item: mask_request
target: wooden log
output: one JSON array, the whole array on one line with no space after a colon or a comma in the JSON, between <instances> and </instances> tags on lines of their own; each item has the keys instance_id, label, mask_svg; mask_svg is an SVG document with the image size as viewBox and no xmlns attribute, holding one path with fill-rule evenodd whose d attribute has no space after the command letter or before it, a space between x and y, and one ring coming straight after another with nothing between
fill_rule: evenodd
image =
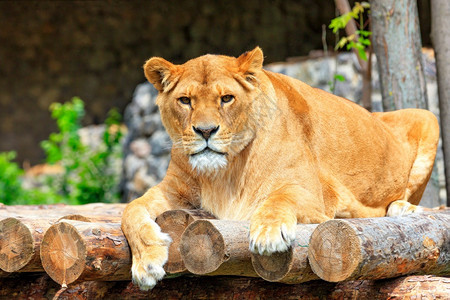
<instances>
[{"instance_id":1,"label":"wooden log","mask_svg":"<svg viewBox=\"0 0 450 300\"><path fill-rule=\"evenodd\" d=\"M43 268L51 278L60 284L70 284L76 281L89 280L109 281L110 280L129 280L131 277L131 254L126 239L121 230L119 223L92 223L69 220L63 220L51 226L46 232L42 241L40 252Z\"/></svg>"},{"instance_id":2,"label":"wooden log","mask_svg":"<svg viewBox=\"0 0 450 300\"><path fill-rule=\"evenodd\" d=\"M183 233L179 247L181 256L188 271L197 274L220 275L231 275L256 277L258 276L252 267L249 246L249 222L222 220L197 220L189 225Z\"/></svg>"},{"instance_id":3,"label":"wooden log","mask_svg":"<svg viewBox=\"0 0 450 300\"><path fill-rule=\"evenodd\" d=\"M8 217L0 220L0 269L6 272L43 272L40 257L40 245L45 231L53 224L55 220L51 218L28 218L24 219Z\"/></svg>"},{"instance_id":4,"label":"wooden log","mask_svg":"<svg viewBox=\"0 0 450 300\"><path fill-rule=\"evenodd\" d=\"M295 284L318 279L320 278L312 271L307 259L309 242L311 235L316 228L318 224L298 224L296 230L296 237L288 251L275 253L271 255L262 255L253 253L251 254L252 264L257 274L264 279L269 281Z\"/></svg>"},{"instance_id":5,"label":"wooden log","mask_svg":"<svg viewBox=\"0 0 450 300\"><path fill-rule=\"evenodd\" d=\"M121 223L121 219L122 217L118 215L91 215L70 214L62 216L58 220L58 221L65 220L73 220L86 222L101 223Z\"/></svg>"},{"instance_id":6,"label":"wooden log","mask_svg":"<svg viewBox=\"0 0 450 300\"><path fill-rule=\"evenodd\" d=\"M102 203L90 203L92 204L78 205L67 205L63 204L45 205L20 205L10 206L4 205L0 206L0 216L9 217L49 216L54 217L61 217L65 215L74 214L93 216L97 215L112 216L121 216L126 205L127 204L121 203L110 204Z\"/></svg>"},{"instance_id":7,"label":"wooden log","mask_svg":"<svg viewBox=\"0 0 450 300\"><path fill-rule=\"evenodd\" d=\"M168 233L172 239L172 242L169 248L169 257L167 262L164 267L165 271L170 274L186 272L187 270L181 257L179 247L181 236L188 225L196 220L203 219L214 219L214 216L202 210L186 210L183 209L179 210L172 210L164 212L156 218L156 222L161 228L162 232Z\"/></svg>"},{"instance_id":8,"label":"wooden log","mask_svg":"<svg viewBox=\"0 0 450 300\"><path fill-rule=\"evenodd\" d=\"M411 276L385 280L374 281L370 280L333 283L319 280L295 285L290 285L268 282L259 278L218 276L214 277L191 277L185 276L161 281L151 291L141 291L129 281L110 282L91 281L71 284L56 297L55 296L60 290L60 286L49 278L47 274L36 274L28 273L17 278L12 277L0 278L0 299L50 299L67 300L76 299L80 300L107 299L197 299L201 300L210 299L298 299L311 300L328 299L332 300L351 299L368 299L372 300L391 299L450 299L450 278L426 276Z\"/></svg>"},{"instance_id":9,"label":"wooden log","mask_svg":"<svg viewBox=\"0 0 450 300\"><path fill-rule=\"evenodd\" d=\"M59 220L66 219L79 220L93 222L111 222L120 223L122 217L115 215L91 215L88 211L87 216L77 215L68 215L61 217L57 214L48 214L42 218L34 215L10 217L0 217L0 270L8 272L44 272L41 262L40 255L40 247L45 231Z\"/></svg>"},{"instance_id":10,"label":"wooden log","mask_svg":"<svg viewBox=\"0 0 450 300\"><path fill-rule=\"evenodd\" d=\"M313 271L322 279L333 282L360 279L385 279L410 274L421 274L450 275L450 213L449 212L418 213L403 217L331 220L319 225L311 236L308 252L308 258Z\"/></svg>"}]
</instances>

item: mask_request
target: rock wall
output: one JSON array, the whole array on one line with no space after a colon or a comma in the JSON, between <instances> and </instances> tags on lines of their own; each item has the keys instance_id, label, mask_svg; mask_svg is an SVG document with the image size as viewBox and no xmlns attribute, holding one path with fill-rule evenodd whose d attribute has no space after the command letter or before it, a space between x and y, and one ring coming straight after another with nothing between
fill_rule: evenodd
<instances>
[{"instance_id":1,"label":"rock wall","mask_svg":"<svg viewBox=\"0 0 450 300\"><path fill-rule=\"evenodd\" d=\"M98 124L103 122L107 111L114 106L123 111L136 85L144 80L142 65L150 56L162 56L175 62L181 62L206 53L217 53L235 55L259 45L263 48L269 61L284 60L287 56L304 55L313 49L321 48L321 26L330 22L334 15L334 1L327 0L307 1L236 0L218 1L201 0L197 1L47 1L0 1L0 151L18 150L18 161L30 160L33 165L44 157L38 143L56 128L48 110L50 103L69 101L73 96L78 96L85 101L87 113L84 124Z\"/></svg>"},{"instance_id":2,"label":"rock wall","mask_svg":"<svg viewBox=\"0 0 450 300\"><path fill-rule=\"evenodd\" d=\"M132 101L128 106L125 113L125 121L129 130L125 144L124 175L124 200L129 201L141 195L150 187L161 181L165 174L170 157L170 140L161 123L158 109L155 104L157 92L150 83L144 83L137 86ZM280 73L302 80L312 86L330 91L330 83L335 72L345 77L345 81L336 83L334 93L358 103L361 97L362 79L358 69L357 61L352 53L342 53L335 57L323 57L295 62L272 63L264 67L269 70ZM446 203L444 176L442 154L443 150L439 149L435 169L421 204L430 207L434 207ZM435 61L432 51L426 50L423 57L427 84L427 89L430 109L435 115L439 116ZM372 79L372 101L374 111L382 111L380 88L375 56L373 56Z\"/></svg>"}]
</instances>

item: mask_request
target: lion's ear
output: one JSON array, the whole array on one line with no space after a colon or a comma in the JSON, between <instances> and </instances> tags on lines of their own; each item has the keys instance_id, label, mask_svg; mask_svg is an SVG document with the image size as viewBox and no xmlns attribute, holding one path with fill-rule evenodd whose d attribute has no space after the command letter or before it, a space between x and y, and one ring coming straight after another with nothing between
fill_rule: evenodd
<instances>
[{"instance_id":1,"label":"lion's ear","mask_svg":"<svg viewBox=\"0 0 450 300\"><path fill-rule=\"evenodd\" d=\"M177 66L160 57L153 57L147 61L144 65L144 72L146 77L149 82L153 84L156 89L160 92L169 90L171 86L175 83L175 74L177 70Z\"/></svg>"},{"instance_id":2,"label":"lion's ear","mask_svg":"<svg viewBox=\"0 0 450 300\"><path fill-rule=\"evenodd\" d=\"M258 47L257 47L251 51L246 52L239 56L237 59L240 71L247 75L253 76L256 72L261 70L263 65L263 61L264 59L262 50Z\"/></svg>"}]
</instances>

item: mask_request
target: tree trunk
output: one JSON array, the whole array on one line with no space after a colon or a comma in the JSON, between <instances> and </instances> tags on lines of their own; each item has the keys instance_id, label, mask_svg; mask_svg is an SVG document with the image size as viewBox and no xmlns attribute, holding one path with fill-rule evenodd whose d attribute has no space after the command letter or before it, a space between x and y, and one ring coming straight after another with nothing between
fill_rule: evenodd
<instances>
[{"instance_id":1,"label":"tree trunk","mask_svg":"<svg viewBox=\"0 0 450 300\"><path fill-rule=\"evenodd\" d=\"M422 64L421 51L422 46L421 41L417 9L417 5L415 0L373 0L371 3L371 12L374 47L377 58L382 89L383 105L385 111L390 111L405 108L427 108L427 99L426 88Z\"/></svg>"},{"instance_id":2,"label":"tree trunk","mask_svg":"<svg viewBox=\"0 0 450 300\"><path fill-rule=\"evenodd\" d=\"M187 270L180 254L179 248L181 236L188 225L196 220L203 219L212 219L215 217L203 210L171 210L163 213L156 218L156 223L161 227L161 231L169 234L172 239L172 242L169 247L169 255L168 262L164 266L165 271L170 274L186 272Z\"/></svg>"},{"instance_id":3,"label":"tree trunk","mask_svg":"<svg viewBox=\"0 0 450 300\"><path fill-rule=\"evenodd\" d=\"M443 144L444 160L446 181L447 201L447 206L450 206L450 85L450 37L448 33L448 28L450 28L450 2L447 0L431 0L432 22L432 39L435 52L437 72L439 99L440 118L441 128L441 132Z\"/></svg>"},{"instance_id":4,"label":"tree trunk","mask_svg":"<svg viewBox=\"0 0 450 300\"><path fill-rule=\"evenodd\" d=\"M229 275L257 277L258 276L252 267L249 246L249 222L222 220L197 220L187 227L181 238L180 247L180 253L187 270L195 274L222 275Z\"/></svg>"},{"instance_id":5,"label":"tree trunk","mask_svg":"<svg viewBox=\"0 0 450 300\"><path fill-rule=\"evenodd\" d=\"M407 108L417 108L428 109L428 103L425 80L422 62L422 46L416 0L372 0L371 5L372 34L373 45L377 58L381 87L383 107L384 111L389 111ZM424 195L428 200L427 205L430 207L439 206L439 184L437 180L437 170L436 165Z\"/></svg>"},{"instance_id":6,"label":"tree trunk","mask_svg":"<svg viewBox=\"0 0 450 300\"><path fill-rule=\"evenodd\" d=\"M51 278L60 284L70 284L76 281L89 280L98 280L102 281L115 280L129 280L131 277L131 254L126 239L121 230L120 223L91 223L69 220L65 220L51 226L44 235L41 245L41 257L43 268Z\"/></svg>"},{"instance_id":7,"label":"tree trunk","mask_svg":"<svg viewBox=\"0 0 450 300\"><path fill-rule=\"evenodd\" d=\"M251 253L253 267L259 276L268 281L279 282L294 284L319 279L317 275L313 273L307 258L309 242L311 235L316 228L318 224L297 224L296 237L292 245L288 250L289 251L275 253L269 256Z\"/></svg>"},{"instance_id":8,"label":"tree trunk","mask_svg":"<svg viewBox=\"0 0 450 300\"><path fill-rule=\"evenodd\" d=\"M319 225L312 235L309 246L308 258L312 269L320 278L332 282L361 279L385 279L415 273L441 275L450 275L450 211L444 211L435 213L418 213L403 217L331 220Z\"/></svg>"},{"instance_id":9,"label":"tree trunk","mask_svg":"<svg viewBox=\"0 0 450 300\"><path fill-rule=\"evenodd\" d=\"M77 299L81 300L112 299L194 299L202 300L211 299L301 299L310 300L331 299L369 299L373 300L390 299L448 299L450 295L450 280L444 277L422 276L411 276L379 281L356 281L335 283L316 281L295 285L288 285L268 282L258 278L238 277L189 277L185 276L172 279L165 279L149 291L140 291L138 287L127 281L117 282L105 282L93 281L70 285L67 289L61 291L57 297L55 297L61 288L46 275L30 274L17 278L0 278L0 299L55 299L62 300Z\"/></svg>"}]
</instances>

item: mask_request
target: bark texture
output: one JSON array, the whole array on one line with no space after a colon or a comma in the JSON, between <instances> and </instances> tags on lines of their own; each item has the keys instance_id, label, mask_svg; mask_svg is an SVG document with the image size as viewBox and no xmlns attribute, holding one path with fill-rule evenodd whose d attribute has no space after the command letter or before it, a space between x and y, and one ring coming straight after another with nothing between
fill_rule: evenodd
<instances>
[{"instance_id":1,"label":"bark texture","mask_svg":"<svg viewBox=\"0 0 450 300\"><path fill-rule=\"evenodd\" d=\"M59 284L70 284L76 281L80 281L97 280L101 281L116 280L129 280L131 277L131 254L126 239L121 230L120 223L92 223L69 220L64 220L49 227L43 238L40 253L43 267L49 276Z\"/></svg>"},{"instance_id":2,"label":"bark texture","mask_svg":"<svg viewBox=\"0 0 450 300\"><path fill-rule=\"evenodd\" d=\"M383 105L384 111L390 111L405 108L427 108L427 95L422 63L421 52L422 46L416 0L373 0L371 3L371 12L374 48L377 58L382 90Z\"/></svg>"},{"instance_id":3,"label":"bark texture","mask_svg":"<svg viewBox=\"0 0 450 300\"><path fill-rule=\"evenodd\" d=\"M55 217L60 218L66 215L76 214L85 216L85 217L101 215L106 216L121 216L126 205L122 203L114 204L96 203L81 205L68 205L64 204L42 205L19 205L11 206L0 204L0 218L9 216L16 217L24 217L31 216L35 218L39 216L48 217Z\"/></svg>"},{"instance_id":4,"label":"bark texture","mask_svg":"<svg viewBox=\"0 0 450 300\"><path fill-rule=\"evenodd\" d=\"M146 292L140 290L130 282L126 281L118 282L108 282L92 281L69 285L67 289L62 291L56 299L62 300L71 299L159 299L197 299L201 300L218 299L304 299L309 300L336 299L369 299L373 300L390 299L448 299L450 295L450 280L444 277L424 276L410 276L387 280L373 281L369 280L335 283L316 281L295 285L289 285L268 282L258 278L238 277L182 277L171 279L165 279L156 285L154 289ZM51 280L48 275L38 274L29 274L16 278L12 277L0 278L0 299L52 299L60 289L59 285Z\"/></svg>"},{"instance_id":5,"label":"bark texture","mask_svg":"<svg viewBox=\"0 0 450 300\"><path fill-rule=\"evenodd\" d=\"M443 145L444 158L446 182L447 200L447 206L450 206L450 84L450 37L447 30L450 28L450 1L446 0L431 0L432 26L432 41L434 46L436 61L438 85L441 132Z\"/></svg>"},{"instance_id":6,"label":"bark texture","mask_svg":"<svg viewBox=\"0 0 450 300\"><path fill-rule=\"evenodd\" d=\"M156 223L161 227L161 231L169 234L172 239L172 242L169 248L169 255L168 262L164 266L165 271L172 274L177 273L186 272L187 270L180 254L179 248L181 236L188 225L196 220L203 219L212 219L215 217L202 210L171 210L163 213L156 218Z\"/></svg>"},{"instance_id":7,"label":"bark texture","mask_svg":"<svg viewBox=\"0 0 450 300\"><path fill-rule=\"evenodd\" d=\"M450 275L450 214L447 210L439 213L432 213L414 214L404 217L331 220L318 225L311 237L308 253L309 262L313 271L322 279L333 282L361 279L383 279L412 274L432 274L446 276Z\"/></svg>"},{"instance_id":8,"label":"bark texture","mask_svg":"<svg viewBox=\"0 0 450 300\"><path fill-rule=\"evenodd\" d=\"M318 224L297 224L296 237L291 247L288 251L275 253L269 256L252 253L251 255L253 267L258 275L264 279L270 281L294 284L319 279L317 275L313 273L307 259L310 236L316 228Z\"/></svg>"}]
</instances>

